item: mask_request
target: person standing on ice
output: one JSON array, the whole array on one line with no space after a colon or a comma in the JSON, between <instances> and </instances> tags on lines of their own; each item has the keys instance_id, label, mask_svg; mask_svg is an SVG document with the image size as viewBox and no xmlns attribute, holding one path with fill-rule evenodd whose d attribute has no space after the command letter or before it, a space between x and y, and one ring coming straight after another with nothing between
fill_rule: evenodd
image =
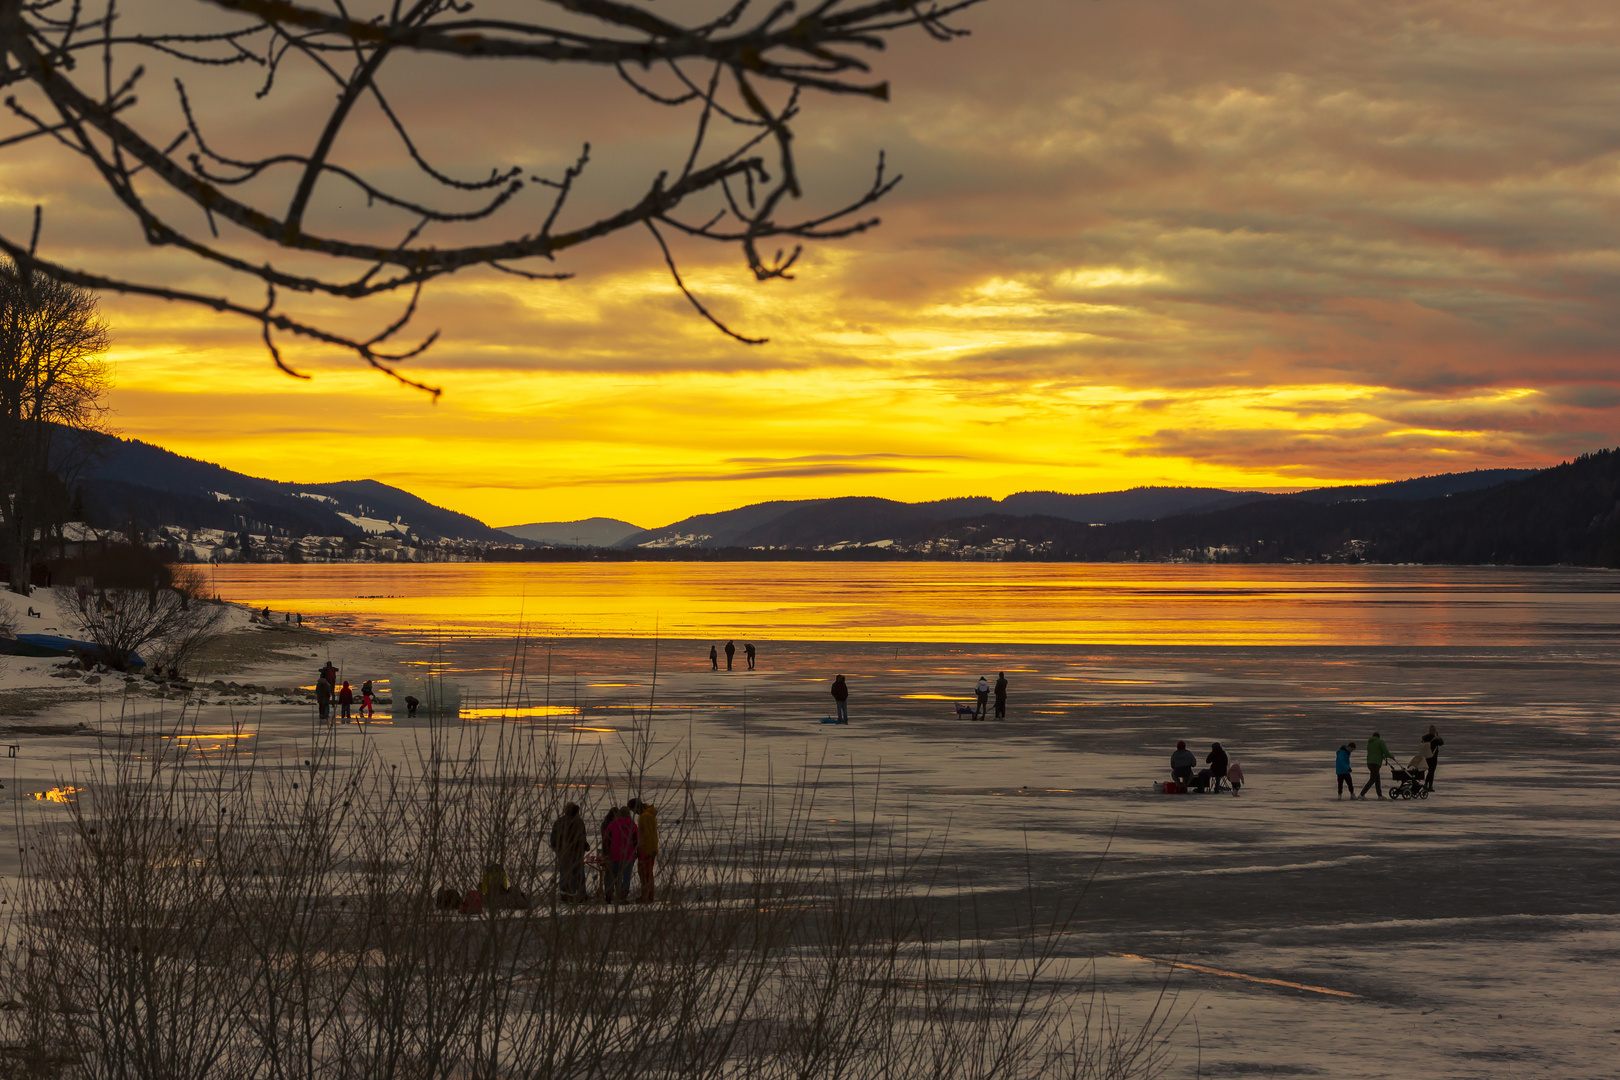
<instances>
[{"instance_id":1,"label":"person standing on ice","mask_svg":"<svg viewBox=\"0 0 1620 1080\"><path fill-rule=\"evenodd\" d=\"M350 722L351 716L351 709L354 699L354 693L348 681L344 681L338 693L338 701L341 708L341 718L344 723Z\"/></svg>"},{"instance_id":2,"label":"person standing on ice","mask_svg":"<svg viewBox=\"0 0 1620 1080\"><path fill-rule=\"evenodd\" d=\"M554 823L549 843L556 855L559 898L570 903L585 898L584 861L588 847L585 825L577 802L565 805L564 814Z\"/></svg>"},{"instance_id":3,"label":"person standing on ice","mask_svg":"<svg viewBox=\"0 0 1620 1080\"><path fill-rule=\"evenodd\" d=\"M324 721L329 719L330 705L333 692L333 685L326 677L323 670L315 685L315 693L320 719Z\"/></svg>"},{"instance_id":4,"label":"person standing on ice","mask_svg":"<svg viewBox=\"0 0 1620 1080\"><path fill-rule=\"evenodd\" d=\"M733 670L733 661L736 650L735 643L729 640L724 650L727 662L727 671Z\"/></svg>"},{"instance_id":5,"label":"person standing on ice","mask_svg":"<svg viewBox=\"0 0 1620 1080\"><path fill-rule=\"evenodd\" d=\"M712 644L709 656L711 662L711 669L718 671L718 649Z\"/></svg>"},{"instance_id":6,"label":"person standing on ice","mask_svg":"<svg viewBox=\"0 0 1620 1080\"><path fill-rule=\"evenodd\" d=\"M374 715L373 706L373 700L374 692L371 680L366 680L361 687L361 695L362 699L361 712L366 718L370 718Z\"/></svg>"},{"instance_id":7,"label":"person standing on ice","mask_svg":"<svg viewBox=\"0 0 1620 1080\"><path fill-rule=\"evenodd\" d=\"M831 687L831 695L836 703L838 717L837 724L848 725L848 720L847 702L848 698L848 689L844 675L838 674Z\"/></svg>"},{"instance_id":8,"label":"person standing on ice","mask_svg":"<svg viewBox=\"0 0 1620 1080\"><path fill-rule=\"evenodd\" d=\"M631 871L637 860L639 849L639 831L628 809L620 809L604 831L604 841L606 848L606 856L611 865L610 885L612 903L619 903L628 899Z\"/></svg>"},{"instance_id":9,"label":"person standing on ice","mask_svg":"<svg viewBox=\"0 0 1620 1080\"><path fill-rule=\"evenodd\" d=\"M1385 760L1395 760L1386 743L1381 737L1379 733L1375 731L1370 738L1367 747L1367 762L1370 778L1360 791L1359 798L1365 800L1367 789L1375 787L1378 799L1383 799L1380 777L1380 769Z\"/></svg>"},{"instance_id":10,"label":"person standing on ice","mask_svg":"<svg viewBox=\"0 0 1620 1080\"><path fill-rule=\"evenodd\" d=\"M337 686L339 670L328 660L325 666L320 670L320 673L333 687Z\"/></svg>"},{"instance_id":11,"label":"person standing on ice","mask_svg":"<svg viewBox=\"0 0 1620 1080\"><path fill-rule=\"evenodd\" d=\"M627 804L630 810L638 815L637 824L639 838L637 860L637 871L641 889L638 902L651 903L654 899L654 867L657 850L657 809L636 797Z\"/></svg>"},{"instance_id":12,"label":"person standing on ice","mask_svg":"<svg viewBox=\"0 0 1620 1080\"><path fill-rule=\"evenodd\" d=\"M1005 720L1008 685L1009 685L1004 672L998 672L998 679L994 685L995 703L995 715L998 720Z\"/></svg>"},{"instance_id":13,"label":"person standing on ice","mask_svg":"<svg viewBox=\"0 0 1620 1080\"><path fill-rule=\"evenodd\" d=\"M976 713L973 719L978 720L986 719L988 715L988 702L991 686L985 677L982 675L975 688L977 703Z\"/></svg>"},{"instance_id":14,"label":"person standing on ice","mask_svg":"<svg viewBox=\"0 0 1620 1080\"><path fill-rule=\"evenodd\" d=\"M1438 752L1444 741L1439 735L1436 726L1431 723L1426 734L1422 736L1422 742L1425 748L1425 766L1426 770L1425 791L1433 791Z\"/></svg>"},{"instance_id":15,"label":"person standing on ice","mask_svg":"<svg viewBox=\"0 0 1620 1080\"><path fill-rule=\"evenodd\" d=\"M1351 756L1356 747L1356 743L1352 741L1341 746L1336 753L1335 768L1337 780L1336 787L1337 797L1342 800L1343 792L1348 791L1354 801L1356 793L1353 783L1351 764Z\"/></svg>"},{"instance_id":16,"label":"person standing on ice","mask_svg":"<svg viewBox=\"0 0 1620 1080\"><path fill-rule=\"evenodd\" d=\"M744 650L748 670L754 670L756 661L756 647L751 643L745 643Z\"/></svg>"}]
</instances>

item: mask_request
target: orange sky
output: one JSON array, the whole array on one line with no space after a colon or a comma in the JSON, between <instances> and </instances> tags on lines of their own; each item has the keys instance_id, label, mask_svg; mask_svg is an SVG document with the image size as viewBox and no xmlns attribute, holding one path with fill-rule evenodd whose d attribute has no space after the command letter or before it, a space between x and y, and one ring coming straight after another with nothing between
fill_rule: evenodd
<instances>
[{"instance_id":1,"label":"orange sky","mask_svg":"<svg viewBox=\"0 0 1620 1080\"><path fill-rule=\"evenodd\" d=\"M1620 109L1620 13L1599 2L1258 2L995 0L960 19L975 35L949 45L903 36L878 66L895 88L890 104L812 97L798 138L812 206L863 187L878 149L908 178L881 208L881 230L809 250L794 281L756 284L732 250L679 246L689 283L725 320L772 342L753 348L723 338L686 307L645 233L618 237L578 253L563 284L472 272L437 284L417 320L444 337L411 372L446 389L438 404L329 354L292 343L288 358L316 376L301 384L271 369L252 325L173 305L107 297L116 368L113 423L122 433L263 477L309 481L375 477L497 525L607 515L649 526L763 499L859 494L911 500L1038 489L1094 491L1157 483L1284 489L1498 466L1538 466L1619 441ZM637 100L609 75L531 70L474 80L433 69L394 90L427 152L475 174L511 162L552 172L590 138L595 172L578 213L622 199L683 154L690 119ZM0 230L22 236L35 201L46 207L42 253L63 262L257 297L170 252L154 251L64 152L0 150ZM292 76L264 103L223 75L202 107L221 142L301 140L325 98ZM155 131L176 122L166 73L156 71L143 93ZM396 308L298 309L374 329ZM335 223L361 213L335 196L320 209ZM384 162L376 145L356 143L355 161ZM510 209L518 233L540 203Z\"/></svg>"}]
</instances>

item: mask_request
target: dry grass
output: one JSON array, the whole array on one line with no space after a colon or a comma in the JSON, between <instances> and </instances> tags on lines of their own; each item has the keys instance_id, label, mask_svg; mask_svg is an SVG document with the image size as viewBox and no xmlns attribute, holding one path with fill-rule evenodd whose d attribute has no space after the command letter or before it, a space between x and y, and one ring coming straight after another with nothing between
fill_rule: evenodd
<instances>
[{"instance_id":1,"label":"dry grass","mask_svg":"<svg viewBox=\"0 0 1620 1080\"><path fill-rule=\"evenodd\" d=\"M162 729L125 741L88 775L63 779L85 790L66 827L28 826L24 876L7 894L0 1069L12 1076L222 1080L575 1077L909 1078L1148 1077L1163 1069L1168 1030L1164 1008L1130 1026L1054 974L1074 910L1042 913L1033 896L1018 932L989 943L959 929L971 906L953 909L948 935L936 914L955 891L930 845L879 820L869 795L861 822L824 833L813 782L785 785L727 803L700 800L690 771L654 756L648 723L613 764L597 750L535 728L456 726L429 728L410 762L341 757L330 740L290 767L227 750L201 755ZM558 904L546 835L565 801L583 803L593 840L603 807L641 792L663 807L659 904ZM474 883L489 860L500 861L536 901L527 909L467 917L435 910L435 892Z\"/></svg>"}]
</instances>

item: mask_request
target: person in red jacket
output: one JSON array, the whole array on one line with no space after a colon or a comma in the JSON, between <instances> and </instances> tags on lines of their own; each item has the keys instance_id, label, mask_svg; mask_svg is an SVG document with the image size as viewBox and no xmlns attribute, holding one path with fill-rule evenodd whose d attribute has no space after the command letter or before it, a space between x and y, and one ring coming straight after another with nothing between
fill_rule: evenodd
<instances>
[{"instance_id":1,"label":"person in red jacket","mask_svg":"<svg viewBox=\"0 0 1620 1080\"><path fill-rule=\"evenodd\" d=\"M617 808L613 819L604 830L605 855L610 865L609 884L612 903L620 903L628 897L631 872L637 861L639 850L639 831L627 808Z\"/></svg>"},{"instance_id":2,"label":"person in red jacket","mask_svg":"<svg viewBox=\"0 0 1620 1080\"><path fill-rule=\"evenodd\" d=\"M354 693L348 681L344 681L338 695L338 700L341 707L341 720L347 724L351 719L351 710L354 700Z\"/></svg>"}]
</instances>

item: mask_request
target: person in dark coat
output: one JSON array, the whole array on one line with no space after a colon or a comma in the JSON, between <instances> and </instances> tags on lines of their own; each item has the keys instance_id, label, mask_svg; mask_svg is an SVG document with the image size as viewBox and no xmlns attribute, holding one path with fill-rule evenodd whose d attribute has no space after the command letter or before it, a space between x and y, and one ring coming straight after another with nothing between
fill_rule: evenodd
<instances>
[{"instance_id":1,"label":"person in dark coat","mask_svg":"<svg viewBox=\"0 0 1620 1080\"><path fill-rule=\"evenodd\" d=\"M1009 684L1004 672L1000 672L994 686L995 717L999 720L1005 720L1006 714L1007 693Z\"/></svg>"},{"instance_id":2,"label":"person in dark coat","mask_svg":"<svg viewBox=\"0 0 1620 1080\"><path fill-rule=\"evenodd\" d=\"M1178 741L1170 759L1171 772L1180 792L1185 793L1193 778L1193 770L1197 763L1195 754L1187 749L1185 741Z\"/></svg>"},{"instance_id":3,"label":"person in dark coat","mask_svg":"<svg viewBox=\"0 0 1620 1080\"><path fill-rule=\"evenodd\" d=\"M733 670L733 661L736 650L733 640L728 642L724 649L727 662L727 671Z\"/></svg>"},{"instance_id":4,"label":"person in dark coat","mask_svg":"<svg viewBox=\"0 0 1620 1080\"><path fill-rule=\"evenodd\" d=\"M711 670L718 670L718 651L716 647L712 645L711 646L709 657L711 661Z\"/></svg>"},{"instance_id":5,"label":"person in dark coat","mask_svg":"<svg viewBox=\"0 0 1620 1080\"><path fill-rule=\"evenodd\" d=\"M339 671L329 660L326 665L320 670L320 675L326 679L331 685L336 686L338 682Z\"/></svg>"},{"instance_id":6,"label":"person in dark coat","mask_svg":"<svg viewBox=\"0 0 1620 1080\"><path fill-rule=\"evenodd\" d=\"M982 676L975 686L976 704L975 720L987 719L989 708L988 702L991 690L991 686L986 677Z\"/></svg>"},{"instance_id":7,"label":"person in dark coat","mask_svg":"<svg viewBox=\"0 0 1620 1080\"><path fill-rule=\"evenodd\" d=\"M346 723L351 721L351 709L354 699L354 693L349 683L344 681L338 693L338 701L341 708L341 719Z\"/></svg>"},{"instance_id":8,"label":"person in dark coat","mask_svg":"<svg viewBox=\"0 0 1620 1080\"><path fill-rule=\"evenodd\" d=\"M838 716L837 724L848 725L848 720L847 702L848 698L848 689L844 675L838 674L831 687L831 695L835 700Z\"/></svg>"},{"instance_id":9,"label":"person in dark coat","mask_svg":"<svg viewBox=\"0 0 1620 1080\"><path fill-rule=\"evenodd\" d=\"M549 843L556 855L559 899L571 902L583 899L586 895L584 861L588 846L584 821L577 803L568 803L563 814L554 824Z\"/></svg>"},{"instance_id":10,"label":"person in dark coat","mask_svg":"<svg viewBox=\"0 0 1620 1080\"><path fill-rule=\"evenodd\" d=\"M1209 766L1209 773L1212 789L1217 792L1221 790L1221 781L1227 776L1228 762L1228 755L1217 741L1212 744L1211 752L1206 756L1206 762Z\"/></svg>"},{"instance_id":11,"label":"person in dark coat","mask_svg":"<svg viewBox=\"0 0 1620 1080\"><path fill-rule=\"evenodd\" d=\"M754 670L756 661L756 647L751 643L745 643L744 650L748 670Z\"/></svg>"},{"instance_id":12,"label":"person in dark coat","mask_svg":"<svg viewBox=\"0 0 1620 1080\"><path fill-rule=\"evenodd\" d=\"M333 684L327 680L323 673L315 685L315 694L319 712L319 719L324 720L329 719L330 706L333 693Z\"/></svg>"},{"instance_id":13,"label":"person in dark coat","mask_svg":"<svg viewBox=\"0 0 1620 1080\"><path fill-rule=\"evenodd\" d=\"M1427 733L1422 736L1422 743L1424 750L1426 772L1425 787L1426 791L1432 791L1434 786L1434 779L1438 758L1438 751L1445 741L1439 736L1436 726L1431 724L1428 729Z\"/></svg>"}]
</instances>

